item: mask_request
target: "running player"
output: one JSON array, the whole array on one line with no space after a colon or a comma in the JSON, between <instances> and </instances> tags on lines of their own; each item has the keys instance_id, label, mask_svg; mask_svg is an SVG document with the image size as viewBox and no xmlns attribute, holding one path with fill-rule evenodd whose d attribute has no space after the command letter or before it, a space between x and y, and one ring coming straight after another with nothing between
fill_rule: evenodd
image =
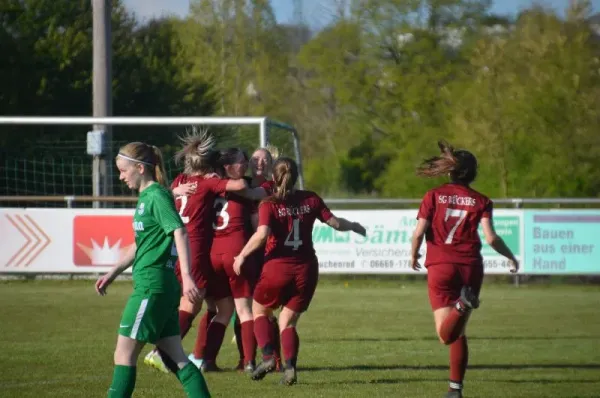
<instances>
[{"instance_id":1,"label":"running player","mask_svg":"<svg viewBox=\"0 0 600 398\"><path fill-rule=\"evenodd\" d=\"M122 260L96 282L96 291L103 296L116 277L133 264L133 292L129 298L122 315L114 357L115 367L112 383L108 393L108 397L131 397L135 387L137 358L146 343L156 344L166 362L182 384L188 397L210 397L208 388L202 375L194 365L190 363L184 353L181 342L177 310L181 294L192 304L201 301L201 295L190 274L188 237L186 230L175 208L171 192L166 187L165 171L161 152L157 147L138 142L132 142L121 148L116 158L116 163L121 179L132 189L140 191L133 222L133 228L135 232L135 243ZM182 290L173 271L177 255L179 259L182 283Z\"/></svg>"},{"instance_id":2,"label":"running player","mask_svg":"<svg viewBox=\"0 0 600 398\"><path fill-rule=\"evenodd\" d=\"M288 158L280 158L274 163L273 174L275 185L275 194L264 200L259 207L259 225L257 230L235 260L234 269L239 275L249 256L266 243L265 260L260 279L254 291L253 308L255 335L263 355L263 361L252 374L252 380L259 380L276 368L276 362L273 356L273 333L268 317L272 309L284 306L279 316L279 325L285 361L285 372L282 380L284 384L291 385L296 383L296 364L299 347L299 339L296 328L299 317L309 306L317 285L319 268L318 261L312 242L312 232L314 221L318 219L339 231L352 231L364 236L366 232L363 226L333 215L318 195L313 192L294 189L298 176L298 169L295 162Z\"/></svg>"},{"instance_id":3,"label":"running player","mask_svg":"<svg viewBox=\"0 0 600 398\"><path fill-rule=\"evenodd\" d=\"M439 141L441 155L427 159L417 170L418 175L428 177L449 176L451 182L428 191L422 201L418 214L418 223L413 235L412 246L412 268L419 271L419 249L425 237L427 245L426 261L429 297L434 317L436 331L441 342L450 348L450 383L446 398L462 398L463 381L468 361L467 337L464 332L471 311L479 307L479 295L483 279L484 269L478 227L481 223L486 242L500 254L509 259L510 272L518 272L519 265L517 260L501 238L495 232L492 220L493 204L490 199L470 187L477 174L477 161L474 155L465 150L455 150L446 141Z\"/></svg>"},{"instance_id":4,"label":"running player","mask_svg":"<svg viewBox=\"0 0 600 398\"><path fill-rule=\"evenodd\" d=\"M214 173L218 158L218 152L213 150L214 138L205 131L191 130L193 131L182 139L184 146L176 155L176 161L184 164L184 172L177 176L172 185L174 192L180 184L190 184L195 185L194 194L177 196L175 201L176 207L187 230L190 242L191 252L191 270L192 276L203 299L207 294L212 297L223 312L218 321L227 322L229 317L225 318L225 313L233 311L233 305L227 297L215 296L211 291L207 292L208 282L215 276L210 261L210 249L212 242L213 203L218 194L234 191L244 195L251 195L246 181L240 179L236 180L221 179ZM191 326L193 320L201 309L202 300L192 303L183 295L179 308L179 319L181 338L185 337ZM145 357L145 363L162 371L167 371L159 353L154 349ZM177 263L175 270L177 277L181 280L181 270Z\"/></svg>"}]
</instances>

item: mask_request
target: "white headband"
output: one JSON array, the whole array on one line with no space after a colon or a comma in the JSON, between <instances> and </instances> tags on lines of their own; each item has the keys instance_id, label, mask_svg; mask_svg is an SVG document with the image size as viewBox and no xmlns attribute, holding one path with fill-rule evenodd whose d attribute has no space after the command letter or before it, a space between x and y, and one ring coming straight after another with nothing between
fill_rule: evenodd
<instances>
[{"instance_id":1,"label":"white headband","mask_svg":"<svg viewBox=\"0 0 600 398\"><path fill-rule=\"evenodd\" d=\"M127 160L144 164L150 166L155 166L154 164L144 161L132 158L121 153L120 154L119 152L117 156Z\"/></svg>"}]
</instances>

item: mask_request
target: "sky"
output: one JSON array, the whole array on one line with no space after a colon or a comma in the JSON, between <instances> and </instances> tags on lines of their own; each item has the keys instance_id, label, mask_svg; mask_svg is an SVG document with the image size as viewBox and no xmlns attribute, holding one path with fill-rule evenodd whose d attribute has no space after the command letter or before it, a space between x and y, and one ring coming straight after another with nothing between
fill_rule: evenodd
<instances>
[{"instance_id":1,"label":"sky","mask_svg":"<svg viewBox=\"0 0 600 398\"><path fill-rule=\"evenodd\" d=\"M167 14L174 14L180 16L186 16L189 6L189 0L123 0L126 7L135 13L139 19L144 20L153 17L157 17ZM321 26L325 25L332 14L332 10L325 6L323 0L302 0L304 5L303 10L304 19L310 26ZM521 9L526 7L531 4L531 0L494 0L492 10L494 13L505 14L516 14ZM283 23L293 21L293 0L272 0L271 3L274 9L278 22ZM557 10L562 12L569 4L569 0L542 0L536 2L544 4ZM595 12L600 11L600 0L591 0Z\"/></svg>"}]
</instances>

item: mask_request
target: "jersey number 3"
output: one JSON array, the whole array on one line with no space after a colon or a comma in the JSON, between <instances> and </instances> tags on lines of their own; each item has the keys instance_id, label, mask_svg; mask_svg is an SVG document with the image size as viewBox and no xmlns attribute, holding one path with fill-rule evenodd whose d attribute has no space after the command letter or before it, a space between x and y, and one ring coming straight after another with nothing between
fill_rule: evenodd
<instances>
[{"instance_id":1,"label":"jersey number 3","mask_svg":"<svg viewBox=\"0 0 600 398\"><path fill-rule=\"evenodd\" d=\"M292 229L287 236L284 245L287 246L292 247L295 252L301 246L303 242L300 238L300 220L297 218L293 219Z\"/></svg>"},{"instance_id":2,"label":"jersey number 3","mask_svg":"<svg viewBox=\"0 0 600 398\"><path fill-rule=\"evenodd\" d=\"M465 219L468 213L466 210L463 210L447 208L446 210L444 222L448 222L449 218L453 218L457 219L450 231L445 241L445 244L451 244L456 231L459 226Z\"/></svg>"},{"instance_id":3,"label":"jersey number 3","mask_svg":"<svg viewBox=\"0 0 600 398\"><path fill-rule=\"evenodd\" d=\"M228 201L223 198L217 198L214 202L214 208L217 209L216 214L217 217L221 217L222 221L220 226L214 222L213 225L214 230L223 230L228 226L230 218L229 214L227 211L228 205Z\"/></svg>"}]
</instances>

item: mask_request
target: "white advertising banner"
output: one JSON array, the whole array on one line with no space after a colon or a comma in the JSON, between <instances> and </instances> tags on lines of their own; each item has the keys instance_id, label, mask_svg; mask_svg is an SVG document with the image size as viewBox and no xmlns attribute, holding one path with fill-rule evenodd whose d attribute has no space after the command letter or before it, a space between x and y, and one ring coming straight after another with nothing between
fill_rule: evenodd
<instances>
[{"instance_id":1,"label":"white advertising banner","mask_svg":"<svg viewBox=\"0 0 600 398\"><path fill-rule=\"evenodd\" d=\"M351 232L338 232L323 224L317 222L313 230L313 240L319 259L321 273L378 274L418 273L410 268L411 239L416 223L417 209L414 210L357 210L335 211L336 216L361 223L367 230L367 237L362 237ZM522 210L494 210L494 222L498 235L502 236L519 260L522 261L523 241ZM510 274L507 261L484 242L482 251L486 273ZM421 251L423 255L421 264L425 263L426 247L424 242ZM426 272L423 268L420 272Z\"/></svg>"},{"instance_id":2,"label":"white advertising banner","mask_svg":"<svg viewBox=\"0 0 600 398\"><path fill-rule=\"evenodd\" d=\"M0 209L0 273L89 273L104 272L117 261L134 241L132 225L133 209ZM415 273L410 268L410 239L416 223L417 210L349 210L334 212L337 216L360 222L366 227L368 235L364 238L349 232L338 232L317 221L313 231L313 240L319 259L321 273L384 274ZM519 210L496 210L494 215L496 230L520 259L523 251L523 213ZM487 273L508 274L508 262L485 244L482 250ZM425 243L421 250L425 255Z\"/></svg>"},{"instance_id":3,"label":"white advertising banner","mask_svg":"<svg viewBox=\"0 0 600 398\"><path fill-rule=\"evenodd\" d=\"M132 224L134 209L0 209L0 272L27 273L85 273L106 272L109 267L117 261L134 239Z\"/></svg>"}]
</instances>

